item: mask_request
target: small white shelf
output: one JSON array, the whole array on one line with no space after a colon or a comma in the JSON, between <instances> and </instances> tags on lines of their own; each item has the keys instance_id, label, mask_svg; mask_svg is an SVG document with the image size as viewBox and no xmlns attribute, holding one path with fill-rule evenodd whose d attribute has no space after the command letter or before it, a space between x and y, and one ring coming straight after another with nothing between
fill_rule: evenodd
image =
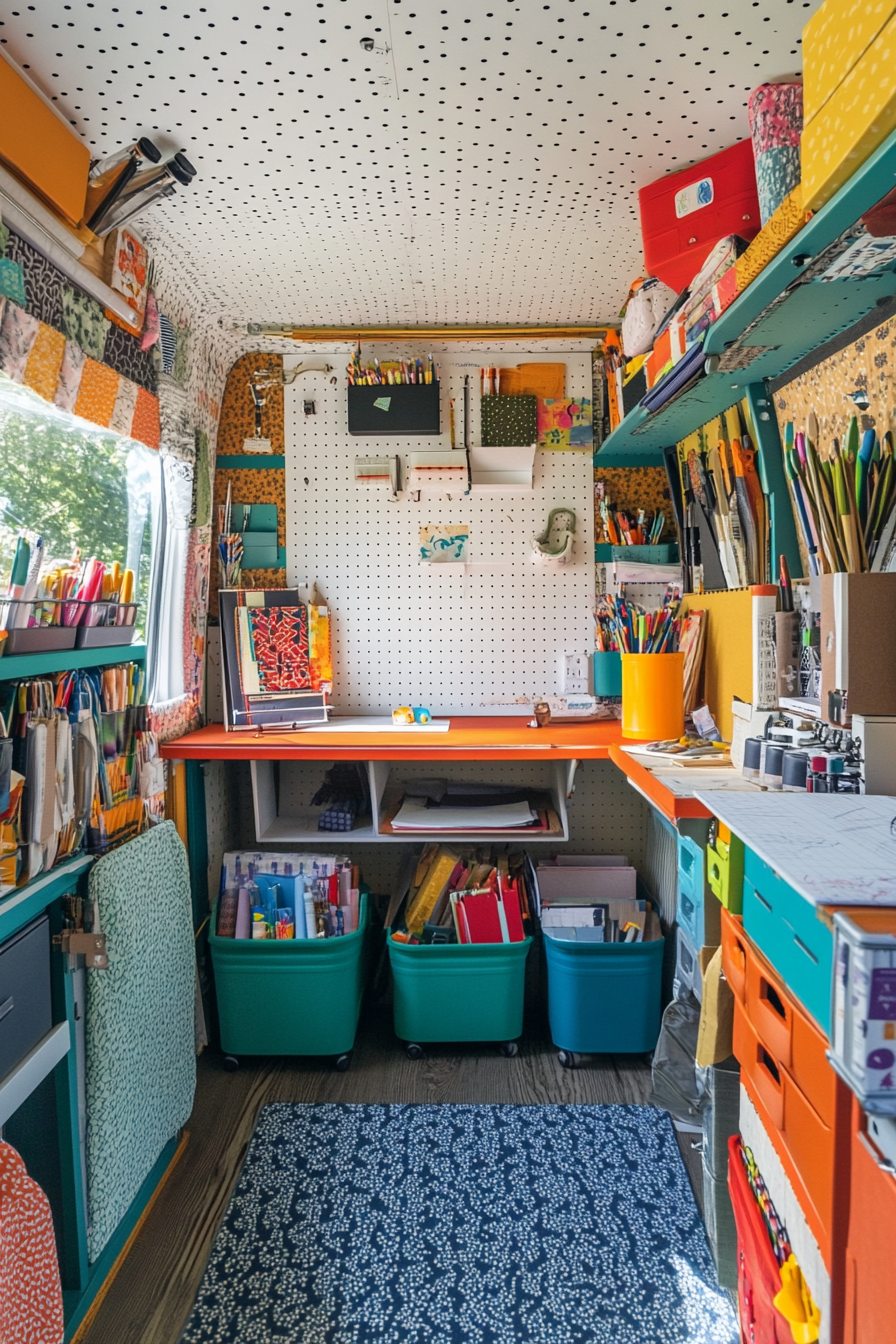
<instances>
[{"instance_id":1,"label":"small white shelf","mask_svg":"<svg viewBox=\"0 0 896 1344\"><path fill-rule=\"evenodd\" d=\"M446 843L472 843L515 840L522 844L561 843L569 840L569 821L567 809L567 795L570 784L569 761L551 762L551 784L547 790L562 827L562 834L544 834L515 829L447 834L439 831L390 834L380 834L383 801L393 764L388 761L374 760L363 763L367 771L373 810L373 818L361 818L361 824L352 830L343 832L317 830L317 814L298 810L294 816L278 812L278 792L274 761L258 760L251 762L251 769L257 841L261 843L299 843L312 845L318 850L322 845L342 847L354 844L421 844L436 840ZM306 769L316 772L315 780L327 762L309 761L303 763ZM444 767L445 762L439 760L438 767Z\"/></svg>"},{"instance_id":2,"label":"small white shelf","mask_svg":"<svg viewBox=\"0 0 896 1344\"><path fill-rule=\"evenodd\" d=\"M537 443L522 447L498 446L494 447L474 446L470 448L471 478L472 493L501 495L516 493L531 493L534 489L534 466Z\"/></svg>"}]
</instances>

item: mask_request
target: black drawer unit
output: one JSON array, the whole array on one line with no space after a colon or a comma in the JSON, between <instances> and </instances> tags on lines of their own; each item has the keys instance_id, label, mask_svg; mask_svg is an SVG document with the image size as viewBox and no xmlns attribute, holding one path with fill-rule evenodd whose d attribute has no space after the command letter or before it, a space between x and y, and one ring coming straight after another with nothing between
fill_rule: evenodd
<instances>
[{"instance_id":1,"label":"black drawer unit","mask_svg":"<svg viewBox=\"0 0 896 1344\"><path fill-rule=\"evenodd\" d=\"M0 946L0 1081L16 1066L52 1028L50 969L50 938L48 917L44 914L21 930Z\"/></svg>"}]
</instances>

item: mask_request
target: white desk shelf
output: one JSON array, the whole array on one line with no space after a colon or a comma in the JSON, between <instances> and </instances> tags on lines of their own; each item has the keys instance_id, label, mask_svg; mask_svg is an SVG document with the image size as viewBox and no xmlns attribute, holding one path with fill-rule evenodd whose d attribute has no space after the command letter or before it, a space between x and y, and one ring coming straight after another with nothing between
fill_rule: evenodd
<instances>
[{"instance_id":1,"label":"white desk shelf","mask_svg":"<svg viewBox=\"0 0 896 1344\"><path fill-rule=\"evenodd\" d=\"M570 839L567 800L573 773L568 759L544 763L548 773L547 781L533 786L550 797L550 802L560 821L562 834L550 834L514 829L463 833L425 832L381 833L384 801L393 770L397 781L418 775L457 775L448 761L421 762L409 768L408 763L373 760L361 763L367 772L373 816L362 817L354 830L343 832L317 830L318 813L310 810L308 803L331 762L313 761L290 763L290 769L296 772L290 781L283 780L275 767L285 764L271 760L252 760L251 769L257 842L262 843L291 843L340 845L366 843L389 844L403 843L418 844L440 840L446 843L484 843L516 841L522 844L561 843Z\"/></svg>"}]
</instances>

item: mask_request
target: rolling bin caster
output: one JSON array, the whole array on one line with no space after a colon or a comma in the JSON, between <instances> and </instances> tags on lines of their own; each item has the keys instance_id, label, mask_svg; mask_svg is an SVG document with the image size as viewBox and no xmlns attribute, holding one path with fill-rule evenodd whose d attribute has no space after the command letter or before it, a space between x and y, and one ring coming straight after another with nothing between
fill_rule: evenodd
<instances>
[{"instance_id":1,"label":"rolling bin caster","mask_svg":"<svg viewBox=\"0 0 896 1344\"><path fill-rule=\"evenodd\" d=\"M340 1073L344 1073L350 1070L353 1055L349 1052L340 1055L336 1057L334 1066L336 1071Z\"/></svg>"},{"instance_id":2,"label":"rolling bin caster","mask_svg":"<svg viewBox=\"0 0 896 1344\"><path fill-rule=\"evenodd\" d=\"M228 1054L223 1057L223 1067L228 1072L236 1072L239 1068L239 1059L232 1055Z\"/></svg>"},{"instance_id":3,"label":"rolling bin caster","mask_svg":"<svg viewBox=\"0 0 896 1344\"><path fill-rule=\"evenodd\" d=\"M424 1051L421 1045L412 1042L407 1044L406 1049L406 1054L409 1060L416 1061L422 1059L424 1055Z\"/></svg>"},{"instance_id":4,"label":"rolling bin caster","mask_svg":"<svg viewBox=\"0 0 896 1344\"><path fill-rule=\"evenodd\" d=\"M517 1041L506 1041L501 1044L499 1048L502 1056L506 1058L513 1058L517 1056L519 1052L519 1046Z\"/></svg>"},{"instance_id":5,"label":"rolling bin caster","mask_svg":"<svg viewBox=\"0 0 896 1344\"><path fill-rule=\"evenodd\" d=\"M560 1050L558 1053L558 1060L561 1066L566 1069L573 1069L579 1067L584 1059L583 1055L574 1051Z\"/></svg>"}]
</instances>

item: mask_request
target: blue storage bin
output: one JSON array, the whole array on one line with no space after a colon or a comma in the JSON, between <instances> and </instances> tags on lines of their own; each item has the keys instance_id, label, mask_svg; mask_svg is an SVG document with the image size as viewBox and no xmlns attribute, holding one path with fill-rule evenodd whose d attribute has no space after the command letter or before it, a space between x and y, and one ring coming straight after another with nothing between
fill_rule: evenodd
<instances>
[{"instance_id":1,"label":"blue storage bin","mask_svg":"<svg viewBox=\"0 0 896 1344\"><path fill-rule=\"evenodd\" d=\"M655 1047L660 1027L661 980L664 948L664 938L642 943L587 943L554 939L546 933L544 938L547 966L549 1019L552 1039L559 1050L580 1053L647 1053Z\"/></svg>"},{"instance_id":2,"label":"blue storage bin","mask_svg":"<svg viewBox=\"0 0 896 1344\"><path fill-rule=\"evenodd\" d=\"M830 1031L833 955L833 930L819 917L818 908L794 890L747 847L744 858L745 874L743 908L744 930L767 958L789 989L830 1039Z\"/></svg>"},{"instance_id":3,"label":"blue storage bin","mask_svg":"<svg viewBox=\"0 0 896 1344\"><path fill-rule=\"evenodd\" d=\"M677 998L682 997L690 990L698 1000L702 1002L703 976L700 960L700 950L693 946L684 929L679 925L676 936L676 962L673 983L673 996Z\"/></svg>"},{"instance_id":4,"label":"blue storage bin","mask_svg":"<svg viewBox=\"0 0 896 1344\"><path fill-rule=\"evenodd\" d=\"M677 921L686 934L691 944L698 950L704 946L719 946L721 939L721 905L707 884L704 849L687 835L678 834L678 894Z\"/></svg>"}]
</instances>

